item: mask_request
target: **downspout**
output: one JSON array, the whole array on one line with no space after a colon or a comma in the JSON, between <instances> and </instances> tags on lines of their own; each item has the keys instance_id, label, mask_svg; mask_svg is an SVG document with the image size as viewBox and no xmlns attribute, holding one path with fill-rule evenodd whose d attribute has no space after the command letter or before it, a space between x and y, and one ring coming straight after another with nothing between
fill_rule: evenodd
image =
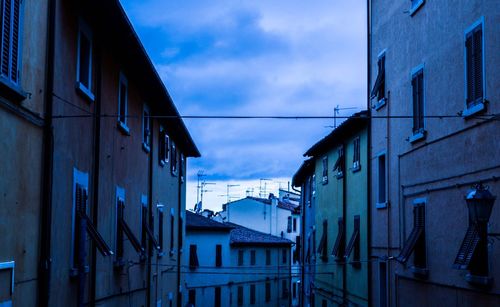
<instances>
[{"instance_id":1,"label":"downspout","mask_svg":"<svg viewBox=\"0 0 500 307\"><path fill-rule=\"evenodd\" d=\"M180 243L182 238L183 232L182 226L180 222L181 214L184 213L182 209L182 181L179 173L178 180L178 236L177 241L178 239L177 258L177 282L176 286L177 296L177 307L182 307L182 293L180 288L181 284L181 254L180 250L181 248ZM186 173L183 165L187 165L187 158L184 158L185 163L180 163L179 171L185 176ZM180 158L179 161L183 161ZM181 241L184 242L184 240Z\"/></svg>"},{"instance_id":2,"label":"downspout","mask_svg":"<svg viewBox=\"0 0 500 307\"><path fill-rule=\"evenodd\" d=\"M372 258L371 246L372 234L371 236L372 227L371 223L372 217L372 208L371 204L372 192L371 185L372 181L371 170L371 131L372 133L371 125L372 121L370 116L368 120L367 133L367 197L366 201L367 209L367 250L368 260L371 260ZM370 0L367 0L366 9L367 7L367 110L371 113L370 99L371 69L371 4ZM368 268L367 293L368 306L374 305L372 301L372 290L369 285L371 284L373 269L371 262L368 261L367 268Z\"/></svg>"},{"instance_id":3,"label":"downspout","mask_svg":"<svg viewBox=\"0 0 500 307\"><path fill-rule=\"evenodd\" d=\"M93 140L94 154L94 159L93 180L92 185L93 195L92 218L96 227L98 227L98 217L99 209L98 211L99 199L100 156L101 108L101 89L102 91L101 82L102 64L100 43L97 43L94 50L95 58L95 86L94 119L94 136ZM96 289L97 253L95 244L94 243L91 251L90 292L90 302L95 303L96 297Z\"/></svg>"},{"instance_id":4,"label":"downspout","mask_svg":"<svg viewBox=\"0 0 500 307\"><path fill-rule=\"evenodd\" d=\"M153 225L153 199L153 168L154 142L154 122L150 124L152 126L151 133L150 152L148 156L149 160L148 181L148 205L149 219L148 224ZM153 256L153 245L151 241L152 240L148 240L149 244L148 245L147 270L146 295L146 306L151 306L151 288L152 264L151 259Z\"/></svg>"},{"instance_id":5,"label":"downspout","mask_svg":"<svg viewBox=\"0 0 500 307\"><path fill-rule=\"evenodd\" d=\"M300 225L301 231L301 251L300 249L301 278L299 300L299 306L305 306L304 296L305 297L304 285L305 281L305 268L306 270L305 261L305 257L304 253L305 249L305 238L304 240L305 232L305 200L304 196L306 187L303 182L300 193L301 197L301 227Z\"/></svg>"},{"instance_id":6,"label":"downspout","mask_svg":"<svg viewBox=\"0 0 500 307\"><path fill-rule=\"evenodd\" d=\"M40 278L40 285L38 291L38 304L43 307L48 307L50 296L51 250L51 234L52 212L52 187L54 143L52 115L53 111L54 70L55 48L55 16L56 0L48 0L48 7L47 24L46 55L45 96L43 137L42 175L41 206L41 222L40 237L41 241L40 260L38 271Z\"/></svg>"},{"instance_id":7,"label":"downspout","mask_svg":"<svg viewBox=\"0 0 500 307\"><path fill-rule=\"evenodd\" d=\"M348 173L346 168L345 170L345 174L342 179L342 214L344 221L343 226L343 230L344 234L347 234L346 230L347 230L346 201L346 196L347 186L346 188L347 182L347 175ZM347 300L347 261L344 261L344 263L342 266L342 276L343 274L342 287L343 291L342 292L343 304L348 305L346 304ZM342 144L343 148L347 148L345 144ZM346 158L344 153L344 155L344 161ZM344 163L345 166L348 163Z\"/></svg>"}]
</instances>

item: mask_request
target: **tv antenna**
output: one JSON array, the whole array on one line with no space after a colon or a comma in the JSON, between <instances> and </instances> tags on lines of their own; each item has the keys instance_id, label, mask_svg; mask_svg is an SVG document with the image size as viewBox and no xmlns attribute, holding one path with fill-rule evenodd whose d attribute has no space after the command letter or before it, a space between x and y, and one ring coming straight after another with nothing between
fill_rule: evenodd
<instances>
[{"instance_id":1,"label":"tv antenna","mask_svg":"<svg viewBox=\"0 0 500 307\"><path fill-rule=\"evenodd\" d=\"M334 109L334 114L333 119L334 121L333 126L326 126L326 127L335 129L337 126L337 122L336 124L337 118L341 110L352 110L359 109L356 107L350 107L340 108L340 107L338 104Z\"/></svg>"}]
</instances>

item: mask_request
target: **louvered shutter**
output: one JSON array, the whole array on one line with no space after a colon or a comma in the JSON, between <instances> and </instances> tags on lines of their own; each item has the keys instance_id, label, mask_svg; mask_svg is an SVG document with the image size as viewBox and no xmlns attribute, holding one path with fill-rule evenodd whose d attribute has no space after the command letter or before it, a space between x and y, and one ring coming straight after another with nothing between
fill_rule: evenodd
<instances>
[{"instance_id":1,"label":"louvered shutter","mask_svg":"<svg viewBox=\"0 0 500 307\"><path fill-rule=\"evenodd\" d=\"M20 24L19 26L20 20L20 0L12 0L12 24L11 22L12 29L11 33L12 37L11 44L11 49L10 54L11 52L10 73L10 78L13 82L17 84L18 80L18 76L19 48L19 30Z\"/></svg>"},{"instance_id":2,"label":"louvered shutter","mask_svg":"<svg viewBox=\"0 0 500 307\"><path fill-rule=\"evenodd\" d=\"M338 258L339 258L343 255L345 247L345 241L344 222L342 217L339 217L338 222L338 231L336 240L332 251L332 255L337 257Z\"/></svg>"},{"instance_id":3,"label":"louvered shutter","mask_svg":"<svg viewBox=\"0 0 500 307\"><path fill-rule=\"evenodd\" d=\"M123 214L124 204L123 202L120 198L117 202L117 214L116 235L116 244L117 244L116 248L117 258L120 259L122 258L124 253L123 242L123 229L121 221L123 218Z\"/></svg>"},{"instance_id":4,"label":"louvered shutter","mask_svg":"<svg viewBox=\"0 0 500 307\"><path fill-rule=\"evenodd\" d=\"M476 224L471 224L468 228L457 255L454 264L454 268L459 269L468 269L477 246L480 240L479 230Z\"/></svg>"},{"instance_id":5,"label":"louvered shutter","mask_svg":"<svg viewBox=\"0 0 500 307\"><path fill-rule=\"evenodd\" d=\"M482 98L483 94L482 68L482 30L480 25L473 33L473 42L472 46L473 52L473 74L474 72L473 78L474 82L473 89L474 97L474 102Z\"/></svg>"},{"instance_id":6,"label":"louvered shutter","mask_svg":"<svg viewBox=\"0 0 500 307\"><path fill-rule=\"evenodd\" d=\"M423 117L424 119L423 112L423 105L424 101L423 96L423 73L422 71L418 74L417 78L418 82L418 107L417 112L418 116L418 120L417 125L418 123L418 130L423 129L424 125L423 124Z\"/></svg>"},{"instance_id":7,"label":"louvered shutter","mask_svg":"<svg viewBox=\"0 0 500 307\"><path fill-rule=\"evenodd\" d=\"M1 72L5 77L9 78L10 60L10 49L11 39L11 8L12 0L2 0L2 38L1 61Z\"/></svg>"}]
</instances>

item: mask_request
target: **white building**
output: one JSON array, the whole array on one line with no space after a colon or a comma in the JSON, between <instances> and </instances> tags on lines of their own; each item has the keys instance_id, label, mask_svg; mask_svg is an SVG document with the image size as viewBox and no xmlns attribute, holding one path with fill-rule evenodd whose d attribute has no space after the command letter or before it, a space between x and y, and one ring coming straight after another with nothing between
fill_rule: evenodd
<instances>
[{"instance_id":1,"label":"white building","mask_svg":"<svg viewBox=\"0 0 500 307\"><path fill-rule=\"evenodd\" d=\"M277 197L270 193L269 198L260 198L248 196L245 198L228 203L223 205L223 211L217 214L219 219L228 222L237 224L258 231L290 240L295 243L290 252L292 280L292 287L291 291L292 301L292 306L298 306L299 304L300 259L300 214L299 195L290 191L280 190L280 195Z\"/></svg>"},{"instance_id":2,"label":"white building","mask_svg":"<svg viewBox=\"0 0 500 307\"><path fill-rule=\"evenodd\" d=\"M283 238L256 231L233 223L220 223L195 213L186 212L186 244L188 248L184 254L183 268L186 292L185 300L189 306L217 307L236 306L287 306L291 305L290 286L291 277L290 256L290 249L293 242Z\"/></svg>"}]
</instances>

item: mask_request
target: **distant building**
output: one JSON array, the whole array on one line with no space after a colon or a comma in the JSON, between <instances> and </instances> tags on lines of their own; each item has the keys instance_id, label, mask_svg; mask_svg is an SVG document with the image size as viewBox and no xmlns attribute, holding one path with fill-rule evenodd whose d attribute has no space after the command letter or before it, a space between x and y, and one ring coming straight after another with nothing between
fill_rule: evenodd
<instances>
[{"instance_id":1,"label":"distant building","mask_svg":"<svg viewBox=\"0 0 500 307\"><path fill-rule=\"evenodd\" d=\"M367 112L363 111L355 114L336 128L327 136L312 146L304 155L309 157L298 170L293 179L293 185L302 188L302 217L304 226L303 255L305 271L303 283L304 299L304 306L324 306L345 305L368 306L368 194L367 190L368 178L368 123Z\"/></svg>"},{"instance_id":2,"label":"distant building","mask_svg":"<svg viewBox=\"0 0 500 307\"><path fill-rule=\"evenodd\" d=\"M280 190L279 198L270 193L269 198L248 197L239 200L233 201L223 205L223 211L218 214L226 221L238 224L248 228L291 240L295 243L290 252L290 258L292 262L292 305L296 307L299 303L299 295L300 256L301 229L299 195L290 191Z\"/></svg>"},{"instance_id":3,"label":"distant building","mask_svg":"<svg viewBox=\"0 0 500 307\"><path fill-rule=\"evenodd\" d=\"M247 306L251 305L260 306L290 306L291 294L290 282L291 278L290 253L292 241L260 232L232 223L220 223L200 215L186 211L186 247L190 247L184 255L184 260L186 264L183 268L186 292L184 301L194 306Z\"/></svg>"},{"instance_id":4,"label":"distant building","mask_svg":"<svg viewBox=\"0 0 500 307\"><path fill-rule=\"evenodd\" d=\"M368 67L371 123L370 184L371 233L370 252L372 256L370 290L371 304L375 306L424 306L429 305L456 306L500 306L500 243L497 239L500 232L500 180L500 120L500 6L498 0L409 1L373 0L369 3L369 63ZM465 199L479 182L489 187L489 192L498 198L489 218L482 221L469 212Z\"/></svg>"}]
</instances>

